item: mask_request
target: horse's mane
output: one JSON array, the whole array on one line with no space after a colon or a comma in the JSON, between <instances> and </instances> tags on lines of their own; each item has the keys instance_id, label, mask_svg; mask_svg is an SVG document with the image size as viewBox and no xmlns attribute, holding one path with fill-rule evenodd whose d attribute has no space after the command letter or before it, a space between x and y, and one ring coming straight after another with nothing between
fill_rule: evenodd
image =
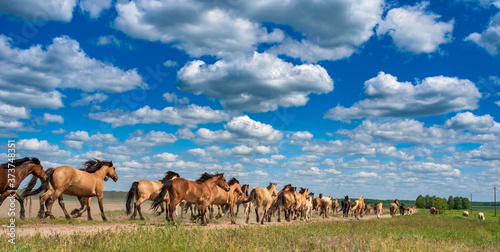
<instances>
[{"instance_id":1,"label":"horse's mane","mask_svg":"<svg viewBox=\"0 0 500 252\"><path fill-rule=\"evenodd\" d=\"M25 162L29 162L29 161L35 164L39 165L40 163L39 159L34 157L33 158L25 157L23 158L14 160L13 162L9 162L7 163L1 164L2 167L6 169L9 168L9 163L11 167L10 167L11 169L13 164L14 168L19 166L25 163Z\"/></svg>"},{"instance_id":2,"label":"horse's mane","mask_svg":"<svg viewBox=\"0 0 500 252\"><path fill-rule=\"evenodd\" d=\"M245 191L246 189L246 195L247 197L249 193L248 192L249 184L244 184L244 186L243 184L241 189L244 193Z\"/></svg>"},{"instance_id":3,"label":"horse's mane","mask_svg":"<svg viewBox=\"0 0 500 252\"><path fill-rule=\"evenodd\" d=\"M101 166L106 166L110 167L113 166L112 161L101 161L97 159L93 159L95 160L90 160L85 162L84 164L84 168L83 168L79 170L85 171L89 173L94 173L100 169L103 167Z\"/></svg>"},{"instance_id":4,"label":"horse's mane","mask_svg":"<svg viewBox=\"0 0 500 252\"><path fill-rule=\"evenodd\" d=\"M299 192L300 193L304 193L307 189L306 188L302 188L302 186Z\"/></svg>"},{"instance_id":5,"label":"horse's mane","mask_svg":"<svg viewBox=\"0 0 500 252\"><path fill-rule=\"evenodd\" d=\"M396 199L392 202L395 203L399 204L399 201Z\"/></svg>"},{"instance_id":6,"label":"horse's mane","mask_svg":"<svg viewBox=\"0 0 500 252\"><path fill-rule=\"evenodd\" d=\"M276 184L271 182L270 183L267 187L267 189L271 189L272 186Z\"/></svg>"},{"instance_id":7,"label":"horse's mane","mask_svg":"<svg viewBox=\"0 0 500 252\"><path fill-rule=\"evenodd\" d=\"M163 183L167 181L173 179L171 178L178 176L176 177L180 177L181 176L177 173L172 171L169 171L165 173L165 177L164 178L160 180L160 182L164 182Z\"/></svg>"},{"instance_id":8,"label":"horse's mane","mask_svg":"<svg viewBox=\"0 0 500 252\"><path fill-rule=\"evenodd\" d=\"M234 184L238 183L239 185L239 181L235 178L234 177L232 178L228 181L228 185L231 186Z\"/></svg>"},{"instance_id":9,"label":"horse's mane","mask_svg":"<svg viewBox=\"0 0 500 252\"><path fill-rule=\"evenodd\" d=\"M323 194L321 192L318 197L321 199L323 196Z\"/></svg>"},{"instance_id":10,"label":"horse's mane","mask_svg":"<svg viewBox=\"0 0 500 252\"><path fill-rule=\"evenodd\" d=\"M311 192L307 195L314 196L314 194L315 193Z\"/></svg>"},{"instance_id":11,"label":"horse's mane","mask_svg":"<svg viewBox=\"0 0 500 252\"><path fill-rule=\"evenodd\" d=\"M293 186L290 184L288 184L284 186L282 190L284 190L288 187L292 188L291 187Z\"/></svg>"},{"instance_id":12,"label":"horse's mane","mask_svg":"<svg viewBox=\"0 0 500 252\"><path fill-rule=\"evenodd\" d=\"M209 174L206 172L204 172L199 179L195 181L196 183L201 184L207 181L207 180L220 175L220 173L218 173L211 175L213 174Z\"/></svg>"}]
</instances>

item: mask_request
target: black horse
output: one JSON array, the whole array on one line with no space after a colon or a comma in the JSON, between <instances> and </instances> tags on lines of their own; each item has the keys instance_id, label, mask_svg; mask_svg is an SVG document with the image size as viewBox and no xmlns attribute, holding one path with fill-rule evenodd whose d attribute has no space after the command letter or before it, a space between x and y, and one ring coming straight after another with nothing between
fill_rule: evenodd
<instances>
[{"instance_id":1,"label":"black horse","mask_svg":"<svg viewBox=\"0 0 500 252\"><path fill-rule=\"evenodd\" d=\"M348 196L346 195L344 199L341 203L342 206L340 210L338 210L343 212L343 216L344 218L348 218L349 211L351 206L351 203Z\"/></svg>"}]
</instances>

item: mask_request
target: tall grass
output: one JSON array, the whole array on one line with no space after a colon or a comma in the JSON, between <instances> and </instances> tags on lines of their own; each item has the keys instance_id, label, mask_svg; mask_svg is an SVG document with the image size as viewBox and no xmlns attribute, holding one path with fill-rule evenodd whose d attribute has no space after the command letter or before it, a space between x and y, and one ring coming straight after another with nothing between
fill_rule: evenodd
<instances>
[{"instance_id":1,"label":"tall grass","mask_svg":"<svg viewBox=\"0 0 500 252\"><path fill-rule=\"evenodd\" d=\"M142 226L132 230L125 230L118 227L114 230L90 234L58 235L43 237L39 234L29 237L18 237L16 247L8 244L6 235L0 235L0 248L4 250L27 251L148 251L155 250L178 251L271 251L298 251L311 250L356 251L360 250L379 251L411 250L426 251L497 251L500 246L500 224L499 220L480 221L476 219L445 215L435 216L422 213L412 216L399 216L387 219L358 221L338 221L306 223L297 221L287 225L268 226L262 227L258 225L242 226L234 226L234 228L218 229L199 227L186 227L181 224L177 227L160 222L155 226Z\"/></svg>"}]
</instances>

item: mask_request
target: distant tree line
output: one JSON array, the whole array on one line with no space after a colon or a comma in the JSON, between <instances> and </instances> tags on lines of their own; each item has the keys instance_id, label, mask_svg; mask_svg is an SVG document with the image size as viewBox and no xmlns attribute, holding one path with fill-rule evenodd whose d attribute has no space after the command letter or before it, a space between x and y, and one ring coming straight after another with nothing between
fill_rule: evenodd
<instances>
[{"instance_id":1,"label":"distant tree line","mask_svg":"<svg viewBox=\"0 0 500 252\"><path fill-rule=\"evenodd\" d=\"M415 204L417 208L424 208L428 209L432 207L436 207L440 213L444 213L447 209L470 209L471 203L468 198L464 197L457 197L459 196L454 197L450 195L448 199L439 197L426 195L426 196L419 195L416 199Z\"/></svg>"}]
</instances>

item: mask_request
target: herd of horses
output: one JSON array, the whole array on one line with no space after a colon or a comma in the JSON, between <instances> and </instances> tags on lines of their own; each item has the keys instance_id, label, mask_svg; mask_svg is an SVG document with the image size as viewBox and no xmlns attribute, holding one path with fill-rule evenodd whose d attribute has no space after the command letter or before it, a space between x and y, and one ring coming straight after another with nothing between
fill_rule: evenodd
<instances>
[{"instance_id":1,"label":"herd of horses","mask_svg":"<svg viewBox=\"0 0 500 252\"><path fill-rule=\"evenodd\" d=\"M354 201L347 196L339 204L338 200L321 194L317 197L306 188L298 189L288 184L278 191L276 183L270 183L266 188L255 187L250 190L248 184L241 185L236 178L226 180L223 173L212 174L204 173L195 181L183 178L176 172L168 171L163 179L156 181L142 180L133 182L131 187L126 197L126 213L133 219L139 214L140 219L144 220L141 209L141 204L148 200L153 202L151 207L157 215L166 212L166 220L174 223L174 213L177 206L181 206L181 214L191 209L191 220L200 219L201 224L208 224L207 211L213 216L214 208L218 206L219 212L216 218L223 217L229 210L229 216L233 225L241 204L245 209L245 222L249 223L251 210L254 206L257 223L270 222L272 216L277 215L277 221L281 222L281 213L283 212L285 221L299 219L309 221L314 211L324 218L328 218L330 213L335 214L342 212L344 218L348 218L350 213L356 220L373 211L378 218L383 214L383 202L376 204L372 207L370 203L365 203L363 195ZM7 164L2 164L0 170L0 206L8 195L12 195L21 203L20 215L24 220L24 198L44 192L40 196L40 209L38 213L39 218L53 217L52 208L56 198L67 219L80 217L87 210L88 219L92 220L90 208L90 201L92 197L97 197L103 221L107 220L104 211L103 198L104 182L110 178L117 182L118 176L112 161L88 160L82 169L78 169L68 166L61 166L44 170L38 158L24 158L15 160ZM411 215L415 212L415 207L407 207L396 199L390 206L390 215L394 216L399 209L400 215L406 214ZM76 196L82 206L68 213L65 207L63 195ZM20 196L17 190L23 180L30 174L34 175ZM14 184L7 182L7 170L14 170L16 179ZM39 189L33 190L38 180L42 181Z\"/></svg>"}]
</instances>

